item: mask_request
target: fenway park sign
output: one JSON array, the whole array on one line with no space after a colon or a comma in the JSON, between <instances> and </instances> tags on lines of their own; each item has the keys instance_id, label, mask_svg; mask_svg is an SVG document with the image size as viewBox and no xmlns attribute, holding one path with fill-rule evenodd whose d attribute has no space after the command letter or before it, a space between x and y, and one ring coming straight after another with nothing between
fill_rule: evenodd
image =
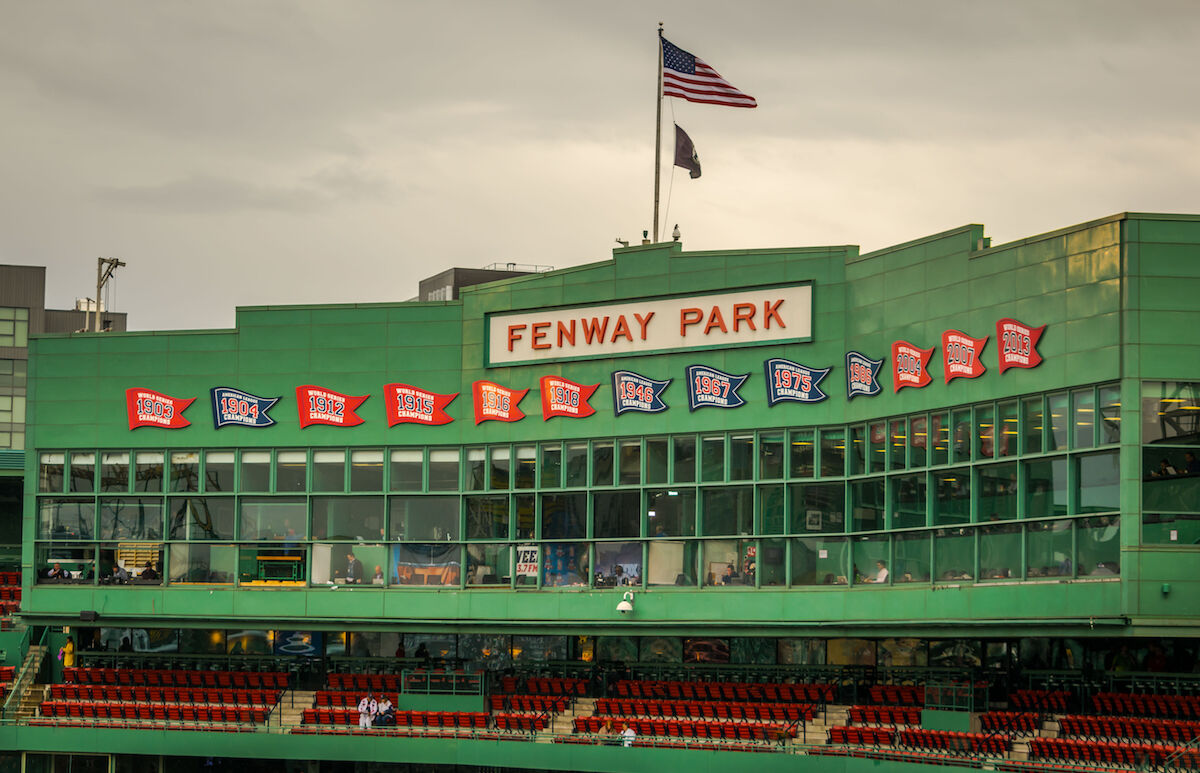
<instances>
[{"instance_id":1,"label":"fenway park sign","mask_svg":"<svg viewBox=\"0 0 1200 773\"><path fill-rule=\"evenodd\" d=\"M768 287L757 287L716 294L644 299L614 304L569 307L490 314L487 318L487 367L513 364L604 357L613 357L707 348L722 348L809 340L812 333L812 285L808 283Z\"/></svg>"}]
</instances>

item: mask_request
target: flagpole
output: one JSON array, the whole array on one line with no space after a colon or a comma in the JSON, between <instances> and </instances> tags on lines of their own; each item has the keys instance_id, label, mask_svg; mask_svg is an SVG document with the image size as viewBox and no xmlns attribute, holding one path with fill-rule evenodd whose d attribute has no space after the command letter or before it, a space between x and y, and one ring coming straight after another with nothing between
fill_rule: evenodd
<instances>
[{"instance_id":1,"label":"flagpole","mask_svg":"<svg viewBox=\"0 0 1200 773\"><path fill-rule=\"evenodd\" d=\"M660 188L661 150L661 122L663 91L663 47L662 43L663 35L663 23L660 21L658 29L659 44L658 63L658 74L656 82L656 117L655 150L654 196L653 219L653 242L657 243L659 239L659 210Z\"/></svg>"}]
</instances>

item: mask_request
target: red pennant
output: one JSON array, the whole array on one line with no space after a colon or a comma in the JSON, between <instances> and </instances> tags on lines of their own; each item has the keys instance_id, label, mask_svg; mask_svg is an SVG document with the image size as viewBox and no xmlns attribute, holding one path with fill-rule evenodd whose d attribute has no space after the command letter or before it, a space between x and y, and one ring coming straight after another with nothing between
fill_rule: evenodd
<instances>
[{"instance_id":1,"label":"red pennant","mask_svg":"<svg viewBox=\"0 0 1200 773\"><path fill-rule=\"evenodd\" d=\"M540 379L543 419L545 420L557 416L572 418L582 418L594 414L595 410L588 402L600 385L582 385L558 376L545 376Z\"/></svg>"},{"instance_id":2,"label":"red pennant","mask_svg":"<svg viewBox=\"0 0 1200 773\"><path fill-rule=\"evenodd\" d=\"M988 338L976 339L957 330L943 331L942 340L944 379L946 384L956 378L977 378L987 370L980 359Z\"/></svg>"},{"instance_id":3,"label":"red pennant","mask_svg":"<svg viewBox=\"0 0 1200 773\"><path fill-rule=\"evenodd\" d=\"M175 398L152 390L139 388L126 389L128 422L131 430L141 427L156 427L168 429L178 429L189 426L190 422L182 414L196 398Z\"/></svg>"},{"instance_id":4,"label":"red pennant","mask_svg":"<svg viewBox=\"0 0 1200 773\"><path fill-rule=\"evenodd\" d=\"M1032 328L1010 317L997 321L997 338L1000 346L999 357L999 369L1002 374L1009 368L1034 368L1043 361L1036 349L1039 339L1047 326Z\"/></svg>"},{"instance_id":5,"label":"red pennant","mask_svg":"<svg viewBox=\"0 0 1200 773\"><path fill-rule=\"evenodd\" d=\"M892 346L893 378L894 392L898 392L901 388L910 386L919 388L926 386L932 381L928 373L928 367L934 348L926 350L904 341L895 341Z\"/></svg>"},{"instance_id":6,"label":"red pennant","mask_svg":"<svg viewBox=\"0 0 1200 773\"><path fill-rule=\"evenodd\" d=\"M297 403L300 427L305 428L312 425L323 425L346 427L362 424L364 420L354 413L370 395L352 396L343 394L314 385L304 385L296 388Z\"/></svg>"},{"instance_id":7,"label":"red pennant","mask_svg":"<svg viewBox=\"0 0 1200 773\"><path fill-rule=\"evenodd\" d=\"M489 381L475 381L473 387L475 421L476 425L489 420L508 422L514 422L523 419L526 415L517 407L529 390L512 390Z\"/></svg>"},{"instance_id":8,"label":"red pennant","mask_svg":"<svg viewBox=\"0 0 1200 773\"><path fill-rule=\"evenodd\" d=\"M433 393L407 384L395 383L385 385L384 390L385 403L389 427L404 423L412 423L428 425L441 425L449 423L454 419L445 413L445 408L457 397L459 393L447 394Z\"/></svg>"}]
</instances>

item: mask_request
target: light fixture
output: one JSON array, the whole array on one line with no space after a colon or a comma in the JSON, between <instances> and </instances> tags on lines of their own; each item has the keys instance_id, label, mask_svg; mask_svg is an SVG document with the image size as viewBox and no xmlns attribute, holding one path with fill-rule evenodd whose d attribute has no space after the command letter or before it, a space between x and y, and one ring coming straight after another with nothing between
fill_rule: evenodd
<instances>
[{"instance_id":1,"label":"light fixture","mask_svg":"<svg viewBox=\"0 0 1200 773\"><path fill-rule=\"evenodd\" d=\"M616 608L619 613L624 614L629 614L633 612L634 606L633 607L634 591L628 590L624 592L622 600L618 604Z\"/></svg>"}]
</instances>

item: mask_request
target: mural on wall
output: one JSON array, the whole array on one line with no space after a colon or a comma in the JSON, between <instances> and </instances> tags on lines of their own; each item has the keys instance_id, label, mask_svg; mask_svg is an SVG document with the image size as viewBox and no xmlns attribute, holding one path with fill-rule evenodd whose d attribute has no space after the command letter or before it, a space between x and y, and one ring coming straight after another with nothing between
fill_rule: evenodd
<instances>
[{"instance_id":1,"label":"mural on wall","mask_svg":"<svg viewBox=\"0 0 1200 773\"><path fill-rule=\"evenodd\" d=\"M659 413L667 410L668 406L662 396L668 386L672 383L673 379L655 380L631 371L614 371L612 375L613 384L614 412L618 416L626 412Z\"/></svg>"},{"instance_id":2,"label":"mural on wall","mask_svg":"<svg viewBox=\"0 0 1200 773\"><path fill-rule=\"evenodd\" d=\"M268 415L268 411L281 399L280 397L268 398L261 397L239 390L227 387L217 387L210 390L214 424L214 428L232 425L258 428L272 426L277 422Z\"/></svg>"},{"instance_id":3,"label":"mural on wall","mask_svg":"<svg viewBox=\"0 0 1200 773\"><path fill-rule=\"evenodd\" d=\"M874 360L857 351L851 351L846 353L847 387L847 396L848 400L858 396L875 396L881 392L881 386L877 378L884 359Z\"/></svg>"},{"instance_id":4,"label":"mural on wall","mask_svg":"<svg viewBox=\"0 0 1200 773\"><path fill-rule=\"evenodd\" d=\"M142 427L157 427L167 429L178 429L189 426L191 422L183 417L183 412L193 403L195 398L175 398L156 391L142 388L131 388L126 390L127 412L130 430Z\"/></svg>"},{"instance_id":5,"label":"mural on wall","mask_svg":"<svg viewBox=\"0 0 1200 773\"><path fill-rule=\"evenodd\" d=\"M942 339L944 382L948 383L955 378L979 378L986 370L980 358L989 337L974 338L958 330L948 330L943 332Z\"/></svg>"},{"instance_id":6,"label":"mural on wall","mask_svg":"<svg viewBox=\"0 0 1200 773\"><path fill-rule=\"evenodd\" d=\"M408 384L394 383L385 385L384 390L385 405L389 427L405 423L411 423L429 425L440 425L449 423L454 420L444 411L459 393L447 394L434 393Z\"/></svg>"},{"instance_id":7,"label":"mural on wall","mask_svg":"<svg viewBox=\"0 0 1200 773\"><path fill-rule=\"evenodd\" d=\"M764 362L768 405L773 406L780 402L791 401L806 403L815 403L827 399L827 395L819 388L819 384L832 369L815 369L781 358L772 358Z\"/></svg>"},{"instance_id":8,"label":"mural on wall","mask_svg":"<svg viewBox=\"0 0 1200 773\"><path fill-rule=\"evenodd\" d=\"M595 410L588 402L600 385L583 385L558 376L543 376L540 380L543 420L548 420L554 417L583 418L594 414Z\"/></svg>"},{"instance_id":9,"label":"mural on wall","mask_svg":"<svg viewBox=\"0 0 1200 773\"><path fill-rule=\"evenodd\" d=\"M736 375L727 373L710 367L699 365L692 365L686 369L688 388L689 410L694 411L702 407L735 408L745 405L745 401L737 391L745 382L750 374Z\"/></svg>"},{"instance_id":10,"label":"mural on wall","mask_svg":"<svg viewBox=\"0 0 1200 773\"><path fill-rule=\"evenodd\" d=\"M923 349L905 341L895 341L892 346L893 370L893 380L894 392L898 392L902 388L907 387L922 388L928 385L932 380L928 372L928 368L934 349Z\"/></svg>"},{"instance_id":11,"label":"mural on wall","mask_svg":"<svg viewBox=\"0 0 1200 773\"><path fill-rule=\"evenodd\" d=\"M1047 326L1031 327L1011 318L1004 318L997 322L997 337L999 344L999 368L1001 375L1009 368L1034 368L1043 361L1036 348L1040 338Z\"/></svg>"},{"instance_id":12,"label":"mural on wall","mask_svg":"<svg viewBox=\"0 0 1200 773\"><path fill-rule=\"evenodd\" d=\"M298 414L301 428L316 425L325 425L339 427L356 426L364 422L355 412L370 395L350 396L318 386L304 385L296 388Z\"/></svg>"}]
</instances>

